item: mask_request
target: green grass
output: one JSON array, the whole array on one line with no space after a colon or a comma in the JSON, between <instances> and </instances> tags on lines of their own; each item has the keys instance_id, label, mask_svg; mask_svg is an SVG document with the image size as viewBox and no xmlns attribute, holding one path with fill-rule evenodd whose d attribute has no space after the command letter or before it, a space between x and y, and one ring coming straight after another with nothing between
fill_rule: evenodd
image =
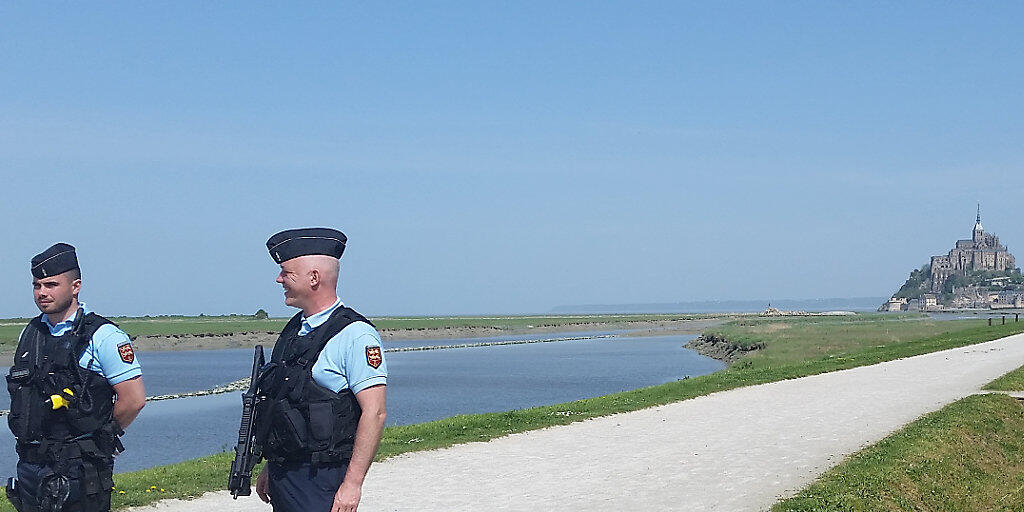
<instances>
[{"instance_id":1,"label":"green grass","mask_svg":"<svg viewBox=\"0 0 1024 512\"><path fill-rule=\"evenodd\" d=\"M1024 435L1024 409L1015 399L999 394L970 396L918 420L896 433L852 456L794 497L776 504L772 512L839 511L905 511L938 512L1024 511Z\"/></svg>"},{"instance_id":2,"label":"green grass","mask_svg":"<svg viewBox=\"0 0 1024 512\"><path fill-rule=\"evenodd\" d=\"M590 323L626 324L639 322L658 321L685 320L731 316L727 314L722 315L702 314L637 314L633 315L570 315L548 316L468 316L458 317L454 316L428 317L393 317L371 318L375 325L382 329L424 329L454 327L492 327L500 329L517 329L537 327L551 327L580 325Z\"/></svg>"},{"instance_id":3,"label":"green grass","mask_svg":"<svg viewBox=\"0 0 1024 512\"><path fill-rule=\"evenodd\" d=\"M504 330L520 329L534 327L570 326L588 323L625 324L650 321L696 319L722 315L673 314L669 315L576 315L554 316L476 316L454 317L383 317L371 319L379 329L430 329L462 327L491 327ZM241 315L195 317L177 316L147 317L111 317L120 327L133 336L204 334L221 334L245 332L279 332L288 320L283 318L260 320ZM27 320L23 319L0 320L0 350L13 349L19 335Z\"/></svg>"},{"instance_id":4,"label":"green grass","mask_svg":"<svg viewBox=\"0 0 1024 512\"><path fill-rule=\"evenodd\" d=\"M985 390L1016 392L1024 391L1024 366L1023 366L1011 372L998 378L984 387Z\"/></svg>"},{"instance_id":5,"label":"green grass","mask_svg":"<svg viewBox=\"0 0 1024 512\"><path fill-rule=\"evenodd\" d=\"M883 315L871 314L842 317L821 317L755 318L741 319L708 329L705 333L723 338L734 344L745 347L764 343L765 348L747 355L737 364L749 368L765 368L787 365L821 357L842 357L870 349L898 346L908 341L955 333L988 326L984 320L969 320L947 321L935 320L919 315Z\"/></svg>"},{"instance_id":6,"label":"green grass","mask_svg":"<svg viewBox=\"0 0 1024 512\"><path fill-rule=\"evenodd\" d=\"M132 336L199 334L222 334L240 332L265 331L280 331L286 323L286 319L257 320L251 317L235 315L220 317L170 317L136 318L112 317L111 319ZM28 320L17 321L12 319L0 321L0 348L13 348L22 329L27 324Z\"/></svg>"}]
</instances>

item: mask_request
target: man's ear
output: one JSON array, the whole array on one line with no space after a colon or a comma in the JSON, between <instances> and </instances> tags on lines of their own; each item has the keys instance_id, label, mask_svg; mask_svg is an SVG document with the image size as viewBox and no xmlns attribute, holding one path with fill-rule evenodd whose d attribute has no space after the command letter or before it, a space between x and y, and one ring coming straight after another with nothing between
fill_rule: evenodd
<instances>
[{"instance_id":1,"label":"man's ear","mask_svg":"<svg viewBox=\"0 0 1024 512\"><path fill-rule=\"evenodd\" d=\"M81 287L81 279L75 279L72 283L72 288L73 296L77 297L79 295Z\"/></svg>"},{"instance_id":2,"label":"man's ear","mask_svg":"<svg viewBox=\"0 0 1024 512\"><path fill-rule=\"evenodd\" d=\"M319 285L321 276L319 270L314 268L315 269L311 269L308 275L310 282L311 287L315 289Z\"/></svg>"}]
</instances>

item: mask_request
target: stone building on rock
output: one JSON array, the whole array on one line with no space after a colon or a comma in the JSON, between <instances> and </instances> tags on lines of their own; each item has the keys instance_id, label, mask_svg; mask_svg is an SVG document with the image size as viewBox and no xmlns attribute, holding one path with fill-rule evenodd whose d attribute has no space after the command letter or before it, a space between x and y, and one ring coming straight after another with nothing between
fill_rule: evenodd
<instances>
[{"instance_id":1,"label":"stone building on rock","mask_svg":"<svg viewBox=\"0 0 1024 512\"><path fill-rule=\"evenodd\" d=\"M996 235L984 232L980 217L980 205L971 240L958 240L953 248L946 255L932 256L930 267L931 271L930 288L933 293L941 293L946 282L953 274L966 275L968 271L978 270L989 270L1002 271L1015 268L1015 258L1000 242Z\"/></svg>"}]
</instances>

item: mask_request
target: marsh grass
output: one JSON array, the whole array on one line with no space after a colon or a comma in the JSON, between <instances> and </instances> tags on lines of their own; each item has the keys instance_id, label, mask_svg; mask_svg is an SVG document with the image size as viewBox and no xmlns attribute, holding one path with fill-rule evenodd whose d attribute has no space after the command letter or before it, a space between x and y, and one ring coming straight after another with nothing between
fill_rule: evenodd
<instances>
[{"instance_id":1,"label":"marsh grass","mask_svg":"<svg viewBox=\"0 0 1024 512\"><path fill-rule=\"evenodd\" d=\"M417 330L468 327L487 327L502 330L524 329L538 327L571 327L575 325L594 324L622 325L626 327L630 324L641 322L691 320L695 319L730 316L726 315L672 314L668 315L587 315L539 316L395 317L371 318L372 322L380 329L412 329ZM279 332L288 320L281 318L260 320L239 315L197 317L193 316L135 317L112 317L111 319L132 336L219 334L250 332ZM22 319L0 320L0 350L13 350L19 335L27 320Z\"/></svg>"},{"instance_id":2,"label":"marsh grass","mask_svg":"<svg viewBox=\"0 0 1024 512\"><path fill-rule=\"evenodd\" d=\"M848 317L751 318L737 320L706 330L707 334L713 334L745 348L762 342L766 348L744 356L742 364L747 367L771 367L795 363L819 357L841 357L868 349L901 344L908 341L964 331L987 326L985 320L940 321L917 315L859 315Z\"/></svg>"}]
</instances>

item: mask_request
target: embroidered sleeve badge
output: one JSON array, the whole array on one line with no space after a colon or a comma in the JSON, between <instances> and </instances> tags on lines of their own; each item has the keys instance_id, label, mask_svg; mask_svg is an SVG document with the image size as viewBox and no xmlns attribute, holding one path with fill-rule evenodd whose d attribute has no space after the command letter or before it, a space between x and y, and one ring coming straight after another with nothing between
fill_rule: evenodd
<instances>
[{"instance_id":1,"label":"embroidered sleeve badge","mask_svg":"<svg viewBox=\"0 0 1024 512\"><path fill-rule=\"evenodd\" d=\"M130 342L125 344L118 346L118 350L120 357L122 361L129 364L133 363L135 358L133 348Z\"/></svg>"},{"instance_id":2,"label":"embroidered sleeve badge","mask_svg":"<svg viewBox=\"0 0 1024 512\"><path fill-rule=\"evenodd\" d=\"M382 354L380 346L368 346L365 348L366 354L366 359L368 365L375 369L379 368L382 363Z\"/></svg>"}]
</instances>

